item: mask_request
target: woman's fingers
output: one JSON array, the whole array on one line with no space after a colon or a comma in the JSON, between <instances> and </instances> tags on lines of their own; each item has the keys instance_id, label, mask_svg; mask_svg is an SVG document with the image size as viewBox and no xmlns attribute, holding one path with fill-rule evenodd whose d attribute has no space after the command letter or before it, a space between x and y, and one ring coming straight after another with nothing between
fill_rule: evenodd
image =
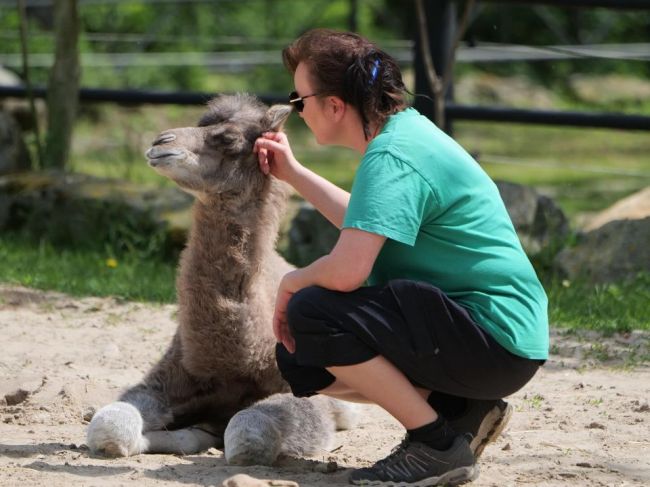
<instances>
[{"instance_id":1,"label":"woman's fingers","mask_svg":"<svg viewBox=\"0 0 650 487\"><path fill-rule=\"evenodd\" d=\"M287 349L291 353L295 353L295 341L292 336L286 321L286 316L282 313L277 312L274 314L273 323L273 331L277 342L282 343Z\"/></svg>"},{"instance_id":2,"label":"woman's fingers","mask_svg":"<svg viewBox=\"0 0 650 487\"><path fill-rule=\"evenodd\" d=\"M260 149L256 151L258 154L258 160L261 171L267 176L270 172L270 165L269 154L267 149Z\"/></svg>"},{"instance_id":3,"label":"woman's fingers","mask_svg":"<svg viewBox=\"0 0 650 487\"><path fill-rule=\"evenodd\" d=\"M287 334L282 342L286 349L291 353L295 353L295 341L291 335Z\"/></svg>"},{"instance_id":4,"label":"woman's fingers","mask_svg":"<svg viewBox=\"0 0 650 487\"><path fill-rule=\"evenodd\" d=\"M270 166L274 159L274 151L282 148L279 143L262 138L258 138L254 145L253 152L258 154L258 161L261 171L267 175L271 172Z\"/></svg>"},{"instance_id":5,"label":"woman's fingers","mask_svg":"<svg viewBox=\"0 0 650 487\"><path fill-rule=\"evenodd\" d=\"M283 132L266 132L262 134L262 138L263 137L267 139L282 143L286 143L288 140L286 134Z\"/></svg>"},{"instance_id":6,"label":"woman's fingers","mask_svg":"<svg viewBox=\"0 0 650 487\"><path fill-rule=\"evenodd\" d=\"M273 332L277 342L282 342L281 323L277 310L275 311L273 318Z\"/></svg>"},{"instance_id":7,"label":"woman's fingers","mask_svg":"<svg viewBox=\"0 0 650 487\"><path fill-rule=\"evenodd\" d=\"M261 137L256 140L254 147L254 151L258 152L263 149L282 152L282 151L286 150L286 146L277 141Z\"/></svg>"}]
</instances>

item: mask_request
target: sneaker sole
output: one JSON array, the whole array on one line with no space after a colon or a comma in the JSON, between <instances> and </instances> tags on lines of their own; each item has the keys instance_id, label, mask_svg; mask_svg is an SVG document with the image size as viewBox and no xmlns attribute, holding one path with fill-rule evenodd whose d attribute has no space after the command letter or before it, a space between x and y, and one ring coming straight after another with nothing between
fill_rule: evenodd
<instances>
[{"instance_id":1,"label":"sneaker sole","mask_svg":"<svg viewBox=\"0 0 650 487\"><path fill-rule=\"evenodd\" d=\"M413 482L370 481L366 480L352 480L351 483L355 485L368 486L397 487L421 487L450 486L455 486L464 484L475 480L479 474L479 469L478 465L470 465L472 466L461 467L448 472L438 477L432 477Z\"/></svg>"},{"instance_id":2,"label":"sneaker sole","mask_svg":"<svg viewBox=\"0 0 650 487\"><path fill-rule=\"evenodd\" d=\"M501 434L507 425L512 415L513 408L510 404L506 404L506 407L502 410L496 407L486 415L480 426L476 436L471 440L470 447L473 452L476 459L480 457L487 444L495 441Z\"/></svg>"}]
</instances>

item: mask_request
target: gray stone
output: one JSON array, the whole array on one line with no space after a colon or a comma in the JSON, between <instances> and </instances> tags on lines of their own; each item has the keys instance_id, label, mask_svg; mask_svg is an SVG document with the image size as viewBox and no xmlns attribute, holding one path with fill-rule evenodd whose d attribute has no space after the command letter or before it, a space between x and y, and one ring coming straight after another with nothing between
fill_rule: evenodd
<instances>
[{"instance_id":1,"label":"gray stone","mask_svg":"<svg viewBox=\"0 0 650 487\"><path fill-rule=\"evenodd\" d=\"M31 161L28 150L22 137L22 133L20 127L13 117L4 111L0 111L0 175L12 173L27 170L31 167Z\"/></svg>"},{"instance_id":2,"label":"gray stone","mask_svg":"<svg viewBox=\"0 0 650 487\"><path fill-rule=\"evenodd\" d=\"M272 480L266 479L258 479L245 474L237 474L228 478L221 483L219 487L298 487L299 484L290 480L282 480L276 479Z\"/></svg>"},{"instance_id":3,"label":"gray stone","mask_svg":"<svg viewBox=\"0 0 650 487\"><path fill-rule=\"evenodd\" d=\"M579 236L576 245L562 250L555 259L555 266L562 274L571 279L584 278L595 283L604 283L620 281L633 278L640 272L650 273L650 216L642 219L631 219L610 221L602 226Z\"/></svg>"},{"instance_id":4,"label":"gray stone","mask_svg":"<svg viewBox=\"0 0 650 487\"><path fill-rule=\"evenodd\" d=\"M650 186L645 188L618 201L606 209L589 219L583 230L590 231L598 228L609 222L617 220L640 219L650 216Z\"/></svg>"},{"instance_id":5,"label":"gray stone","mask_svg":"<svg viewBox=\"0 0 650 487\"><path fill-rule=\"evenodd\" d=\"M286 256L288 261L300 267L305 266L309 264L320 257L329 253L335 244L339 235L339 230L316 210L313 206L308 203L304 202L300 206L295 217L293 219L288 234L288 242Z\"/></svg>"},{"instance_id":6,"label":"gray stone","mask_svg":"<svg viewBox=\"0 0 650 487\"><path fill-rule=\"evenodd\" d=\"M22 84L21 78L12 71L7 69L0 66L0 86L21 86Z\"/></svg>"},{"instance_id":7,"label":"gray stone","mask_svg":"<svg viewBox=\"0 0 650 487\"><path fill-rule=\"evenodd\" d=\"M534 188L509 182L497 181L496 184L524 249L528 255L534 256L548 249L552 250L561 246L569 235L569 222L561 209L549 197L539 194Z\"/></svg>"}]
</instances>

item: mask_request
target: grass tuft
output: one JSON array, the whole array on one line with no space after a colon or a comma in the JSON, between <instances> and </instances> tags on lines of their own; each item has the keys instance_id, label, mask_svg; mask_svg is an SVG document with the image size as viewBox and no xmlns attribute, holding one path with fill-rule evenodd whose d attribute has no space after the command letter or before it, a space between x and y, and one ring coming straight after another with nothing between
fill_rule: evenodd
<instances>
[{"instance_id":1,"label":"grass tuft","mask_svg":"<svg viewBox=\"0 0 650 487\"><path fill-rule=\"evenodd\" d=\"M127 254L118 259L93 249L60 249L45 241L33 242L17 236L3 234L0 239L0 281L46 290L54 290L77 296L117 296L128 300L167 303L175 301L175 263L154 259L146 260Z\"/></svg>"}]
</instances>

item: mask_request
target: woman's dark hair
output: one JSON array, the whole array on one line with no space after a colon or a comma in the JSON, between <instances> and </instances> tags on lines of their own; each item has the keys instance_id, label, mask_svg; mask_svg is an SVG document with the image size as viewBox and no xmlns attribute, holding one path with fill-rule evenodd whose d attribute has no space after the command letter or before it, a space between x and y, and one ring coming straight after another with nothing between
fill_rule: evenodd
<instances>
[{"instance_id":1,"label":"woman's dark hair","mask_svg":"<svg viewBox=\"0 0 650 487\"><path fill-rule=\"evenodd\" d=\"M407 105L405 98L406 91L398 65L392 57L364 38L354 33L337 31L328 29L314 29L305 33L284 49L282 53L284 64L290 72L295 73L298 64L302 62L308 65L314 87L314 91L320 95L330 95L337 96L357 109L361 118L366 139L370 138L369 126L370 122L382 125L390 115L404 109Z\"/></svg>"}]
</instances>

